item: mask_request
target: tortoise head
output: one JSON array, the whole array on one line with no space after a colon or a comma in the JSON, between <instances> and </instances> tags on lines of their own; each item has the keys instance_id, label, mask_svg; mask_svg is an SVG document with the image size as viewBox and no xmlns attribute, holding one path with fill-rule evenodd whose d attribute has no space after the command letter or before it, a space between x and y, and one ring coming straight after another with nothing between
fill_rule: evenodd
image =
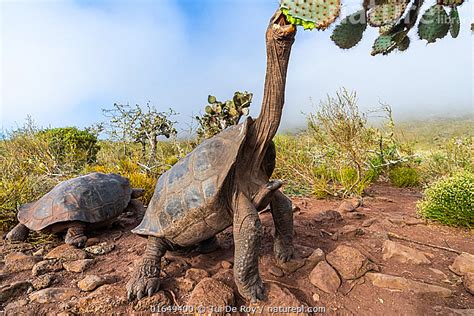
<instances>
[{"instance_id":1,"label":"tortoise head","mask_svg":"<svg viewBox=\"0 0 474 316\"><path fill-rule=\"evenodd\" d=\"M145 190L141 188L134 188L132 189L131 198L134 199L138 198L144 195L145 194Z\"/></svg>"}]
</instances>

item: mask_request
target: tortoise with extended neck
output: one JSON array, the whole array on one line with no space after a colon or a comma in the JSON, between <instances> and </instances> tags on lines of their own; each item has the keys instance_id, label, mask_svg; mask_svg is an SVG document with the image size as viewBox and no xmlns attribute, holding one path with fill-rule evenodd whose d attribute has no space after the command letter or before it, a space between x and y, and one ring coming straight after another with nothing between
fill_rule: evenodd
<instances>
[{"instance_id":1,"label":"tortoise with extended neck","mask_svg":"<svg viewBox=\"0 0 474 316\"><path fill-rule=\"evenodd\" d=\"M8 233L6 238L11 241L24 241L31 230L58 233L66 231L65 238L66 243L80 247L84 246L87 239L84 231L105 226L119 216L125 209L133 211L140 207L141 203L135 199L143 195L145 190L131 188L129 180L116 174L91 173L87 175L67 180L59 184L41 198L35 202L27 204L21 206L17 215L19 224Z\"/></svg>"},{"instance_id":2,"label":"tortoise with extended neck","mask_svg":"<svg viewBox=\"0 0 474 316\"><path fill-rule=\"evenodd\" d=\"M159 288L160 261L166 251L198 244L203 248L210 248L217 233L232 225L235 245L234 274L239 292L245 297L253 301L263 298L263 284L259 275L258 260L261 232L261 226L257 211L270 204L275 226L274 252L277 259L284 262L290 260L293 255L293 246L292 242L293 224L291 201L277 189L282 185L277 181L268 181L275 163L274 149L271 142L279 126L283 106L287 67L296 29L286 21L285 17L278 11L271 20L266 35L268 61L263 102L260 116L254 121L248 119L243 123L229 128L204 142L160 177L156 186L154 194L141 224L132 231L137 234L148 237L146 249L141 261L137 266L132 277L127 284L129 300L136 296L140 299L145 295L151 295Z\"/></svg>"}]
</instances>

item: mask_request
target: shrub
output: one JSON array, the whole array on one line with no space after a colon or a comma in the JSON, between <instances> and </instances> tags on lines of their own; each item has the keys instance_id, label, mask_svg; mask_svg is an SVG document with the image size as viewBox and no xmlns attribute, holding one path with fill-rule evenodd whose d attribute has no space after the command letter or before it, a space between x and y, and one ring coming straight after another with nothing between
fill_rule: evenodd
<instances>
[{"instance_id":1,"label":"shrub","mask_svg":"<svg viewBox=\"0 0 474 316\"><path fill-rule=\"evenodd\" d=\"M415 187L419 185L419 178L418 171L414 168L406 166L401 166L393 168L389 172L389 178L392 184L397 187Z\"/></svg>"},{"instance_id":2,"label":"shrub","mask_svg":"<svg viewBox=\"0 0 474 316\"><path fill-rule=\"evenodd\" d=\"M37 132L37 136L48 143L48 151L56 162L58 168L67 170L74 169L80 169L86 164L96 162L97 154L100 148L97 143L97 136L86 130L80 130L75 127L67 127L65 128L55 128L42 130Z\"/></svg>"},{"instance_id":3,"label":"shrub","mask_svg":"<svg viewBox=\"0 0 474 316\"><path fill-rule=\"evenodd\" d=\"M474 227L474 176L470 171L465 171L456 174L450 177L445 177L431 184L425 191L423 200L417 204L418 212L425 217L448 225Z\"/></svg>"}]
</instances>

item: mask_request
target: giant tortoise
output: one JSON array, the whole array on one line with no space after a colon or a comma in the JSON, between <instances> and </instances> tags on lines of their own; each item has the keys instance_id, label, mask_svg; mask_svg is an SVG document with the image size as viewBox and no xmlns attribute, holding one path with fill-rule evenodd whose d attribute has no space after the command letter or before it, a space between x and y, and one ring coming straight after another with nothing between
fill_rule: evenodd
<instances>
[{"instance_id":1,"label":"giant tortoise","mask_svg":"<svg viewBox=\"0 0 474 316\"><path fill-rule=\"evenodd\" d=\"M133 200L143 195L145 190L131 188L129 180L116 174L91 173L86 175L67 180L57 185L40 199L32 203L21 205L17 215L19 224L7 234L7 239L11 241L21 241L26 239L30 230L58 233L66 231L65 238L66 243L80 247L84 245L86 241L85 230L98 228L109 223L117 217L126 209L136 210L140 206L140 202Z\"/></svg>"},{"instance_id":2,"label":"giant tortoise","mask_svg":"<svg viewBox=\"0 0 474 316\"><path fill-rule=\"evenodd\" d=\"M272 139L277 132L283 108L287 66L296 28L287 22L279 10L272 19L266 33L267 49L267 72L261 114L255 121L249 118L245 122L227 129L202 143L159 178L154 193L143 220L132 232L148 238L146 250L127 285L128 298L141 298L146 295L151 296L159 287L160 261L167 250L176 250L196 244L206 246L215 242L215 235L232 225L235 246L234 265L234 278L240 294L253 302L264 298L264 288L259 274L258 263L261 229L258 211L270 204L275 226L274 251L277 260L285 262L293 257L293 230L292 205L290 200L278 190L281 185L279 181L269 181L275 161L273 150Z\"/></svg>"}]
</instances>

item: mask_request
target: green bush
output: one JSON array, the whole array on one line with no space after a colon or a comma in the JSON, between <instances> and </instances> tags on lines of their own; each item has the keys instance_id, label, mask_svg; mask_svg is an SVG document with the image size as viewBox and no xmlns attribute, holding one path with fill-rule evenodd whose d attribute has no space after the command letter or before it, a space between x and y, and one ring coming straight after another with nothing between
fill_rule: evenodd
<instances>
[{"instance_id":1,"label":"green bush","mask_svg":"<svg viewBox=\"0 0 474 316\"><path fill-rule=\"evenodd\" d=\"M95 162L97 158L97 154L100 148L97 143L97 136L85 130L80 130L75 127L68 127L64 128L55 128L42 130L37 133L38 137L44 140L48 143L49 151L59 166L68 165L73 168L77 169L82 167L86 164Z\"/></svg>"},{"instance_id":2,"label":"green bush","mask_svg":"<svg viewBox=\"0 0 474 316\"><path fill-rule=\"evenodd\" d=\"M432 219L444 224L458 226L474 227L474 176L471 172L465 171L456 174L453 176L443 178L433 183L426 189L424 199L417 204L418 212L426 218Z\"/></svg>"},{"instance_id":3,"label":"green bush","mask_svg":"<svg viewBox=\"0 0 474 316\"><path fill-rule=\"evenodd\" d=\"M410 167L404 166L399 167L395 167L389 171L389 178L392 184L397 187L415 187L419 185L419 175L416 169Z\"/></svg>"}]
</instances>

